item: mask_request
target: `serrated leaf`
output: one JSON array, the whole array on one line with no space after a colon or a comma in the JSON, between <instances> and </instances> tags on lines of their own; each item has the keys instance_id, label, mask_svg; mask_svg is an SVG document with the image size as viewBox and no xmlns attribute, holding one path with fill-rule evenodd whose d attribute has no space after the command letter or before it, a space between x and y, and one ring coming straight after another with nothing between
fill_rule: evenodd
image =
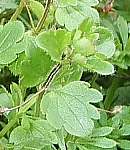
<instances>
[{"instance_id":1,"label":"serrated leaf","mask_svg":"<svg viewBox=\"0 0 130 150\"><path fill-rule=\"evenodd\" d=\"M54 129L52 128L51 128L47 121L45 120L36 120L34 121L30 119L29 121L31 126L30 125L30 129L26 129L21 126L16 127L12 132L11 132L9 141L10 143L14 143L14 145L25 148L28 147L28 149L39 149L43 148L47 143L48 145L53 143L56 144L57 142L57 138L54 132L53 133ZM50 127L49 130L48 131L48 127Z\"/></svg>"},{"instance_id":2,"label":"serrated leaf","mask_svg":"<svg viewBox=\"0 0 130 150\"><path fill-rule=\"evenodd\" d=\"M102 96L101 93L94 89L88 87L85 82L75 81L76 82L71 82L71 83L67 85L62 88L55 90L47 94L43 98L41 105L41 110L45 112L46 114L47 119L51 125L58 129L60 129L63 125L67 132L73 135L80 136L85 136L91 133L92 130L94 125L92 119L90 118L93 118L93 114L86 108L89 108L88 104L89 102L96 103L102 100Z\"/></svg>"},{"instance_id":3,"label":"serrated leaf","mask_svg":"<svg viewBox=\"0 0 130 150\"><path fill-rule=\"evenodd\" d=\"M91 4L90 0L89 2L84 0L85 1L78 1L77 6L71 7L71 6L63 8L57 8L55 15L56 19L59 24L63 26L65 25L66 28L71 31L79 27L79 26L83 21L83 20L87 18L91 18L95 22L99 22L99 15L97 11L95 11L97 10L93 8L89 5L95 5L96 4L92 2ZM90 4L88 3L90 2Z\"/></svg>"},{"instance_id":4,"label":"serrated leaf","mask_svg":"<svg viewBox=\"0 0 130 150\"><path fill-rule=\"evenodd\" d=\"M87 68L91 71L96 72L99 74L103 75L107 75L115 73L114 72L114 66L110 63L106 61L104 61L97 57L92 56L87 58L86 67Z\"/></svg>"},{"instance_id":5,"label":"serrated leaf","mask_svg":"<svg viewBox=\"0 0 130 150\"><path fill-rule=\"evenodd\" d=\"M11 62L16 59L17 56L16 55L17 53L21 53L21 52L26 49L25 48L26 45L24 39L22 42L19 40L22 40L24 33L24 24L23 26L22 22L18 21L13 21L15 22L10 22L8 23L4 26L2 31L0 35L0 64L7 64Z\"/></svg>"},{"instance_id":6,"label":"serrated leaf","mask_svg":"<svg viewBox=\"0 0 130 150\"><path fill-rule=\"evenodd\" d=\"M29 59L25 60L22 61L21 68L21 76L22 74L21 84L26 87L31 87L35 86L39 84L45 80L52 67L53 63L48 55L42 50L38 48L36 48L34 54L33 52L33 56Z\"/></svg>"},{"instance_id":7,"label":"serrated leaf","mask_svg":"<svg viewBox=\"0 0 130 150\"><path fill-rule=\"evenodd\" d=\"M9 65L9 68L13 74L17 76L17 75L21 75L21 65L22 61L26 59L25 53L23 53L25 52L21 53L17 56L19 57Z\"/></svg>"},{"instance_id":8,"label":"serrated leaf","mask_svg":"<svg viewBox=\"0 0 130 150\"><path fill-rule=\"evenodd\" d=\"M113 130L113 128L111 127L99 127L101 128L96 128L93 130L92 137L106 136L110 134Z\"/></svg>"},{"instance_id":9,"label":"serrated leaf","mask_svg":"<svg viewBox=\"0 0 130 150\"><path fill-rule=\"evenodd\" d=\"M68 32L64 30L60 30L62 29L55 31L51 31L43 32L38 35L36 39L36 41L39 47L43 49L50 55L53 60L60 61L65 48L69 45L71 38L71 34Z\"/></svg>"}]
</instances>

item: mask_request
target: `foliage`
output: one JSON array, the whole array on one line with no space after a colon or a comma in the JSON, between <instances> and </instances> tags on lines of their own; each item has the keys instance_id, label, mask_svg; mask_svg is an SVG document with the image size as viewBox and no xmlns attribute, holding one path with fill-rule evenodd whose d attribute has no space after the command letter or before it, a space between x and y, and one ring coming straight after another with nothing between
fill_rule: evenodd
<instances>
[{"instance_id":1,"label":"foliage","mask_svg":"<svg viewBox=\"0 0 130 150\"><path fill-rule=\"evenodd\" d=\"M120 1L118 0L112 1L110 7L105 0L61 0L49 1L23 0L19 1L9 0L10 1L3 0L0 4L0 70L1 68L0 77L0 119L0 149L23 150L96 150L105 150L130 149L130 117L129 94L130 90L129 79L130 79L129 72L130 61L129 60L130 55L129 50L130 46L129 29L129 6L125 5L130 3L128 0Z\"/></svg>"}]
</instances>

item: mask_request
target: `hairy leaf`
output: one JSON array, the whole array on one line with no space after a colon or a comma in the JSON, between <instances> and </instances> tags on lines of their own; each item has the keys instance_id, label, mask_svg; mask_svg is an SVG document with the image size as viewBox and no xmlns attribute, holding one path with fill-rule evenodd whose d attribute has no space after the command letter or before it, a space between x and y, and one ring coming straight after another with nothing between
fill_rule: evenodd
<instances>
[{"instance_id":1,"label":"hairy leaf","mask_svg":"<svg viewBox=\"0 0 130 150\"><path fill-rule=\"evenodd\" d=\"M14 145L19 146L21 148L35 149L39 149L43 148L46 144L50 144L52 143L56 144L57 142L57 138L54 132L53 132L54 130L48 123L46 120L36 120L34 121L30 119L29 121L30 125L30 128L28 129L24 128L21 126L16 127L11 133L9 141L10 143L14 143Z\"/></svg>"},{"instance_id":2,"label":"hairy leaf","mask_svg":"<svg viewBox=\"0 0 130 150\"><path fill-rule=\"evenodd\" d=\"M71 35L70 33L65 31L66 30L59 30L55 31L51 31L45 32L40 33L36 39L36 41L39 47L43 49L50 55L53 60L60 61L62 57L62 55L66 46L68 46L70 42Z\"/></svg>"},{"instance_id":3,"label":"hairy leaf","mask_svg":"<svg viewBox=\"0 0 130 150\"><path fill-rule=\"evenodd\" d=\"M97 10L93 8L90 6L96 5L98 1L94 1L90 2L90 0L89 1L85 0L81 0L83 1L77 1L77 6L70 7L72 6L62 8L58 7L55 14L56 19L59 24L63 26L65 25L66 28L71 31L79 27L79 26L83 21L86 18L92 18L95 22L99 22L99 15L97 11L95 11Z\"/></svg>"},{"instance_id":4,"label":"hairy leaf","mask_svg":"<svg viewBox=\"0 0 130 150\"><path fill-rule=\"evenodd\" d=\"M91 88L89 90L88 83L87 86L85 82L75 81L76 82L71 82L71 83L67 85L62 88L55 90L49 93L44 97L43 98L41 105L41 110L44 111L45 111L47 119L51 125L58 129L60 129L63 125L67 132L68 132L73 135L80 136L85 136L91 133L92 130L94 125L92 119L92 118L97 119L97 117L93 117L93 113L97 116L99 117L99 113L94 106L90 105L89 102L96 103L102 100L102 96L101 93L96 90ZM92 107L94 108L92 112L91 106Z\"/></svg>"},{"instance_id":5,"label":"hairy leaf","mask_svg":"<svg viewBox=\"0 0 130 150\"><path fill-rule=\"evenodd\" d=\"M92 137L106 136L110 134L113 130L113 128L111 127L99 127L101 128L96 128L93 130Z\"/></svg>"},{"instance_id":6,"label":"hairy leaf","mask_svg":"<svg viewBox=\"0 0 130 150\"><path fill-rule=\"evenodd\" d=\"M37 85L44 81L47 77L47 76L51 70L53 63L48 55L40 49L38 48L36 49L35 50L35 51L33 55L30 59L24 60L22 61L21 68L21 73L22 77L21 80L21 84L26 87L32 87Z\"/></svg>"},{"instance_id":7,"label":"hairy leaf","mask_svg":"<svg viewBox=\"0 0 130 150\"><path fill-rule=\"evenodd\" d=\"M18 21L14 21L16 22L10 22L8 23L4 26L2 31L0 35L0 64L7 64L11 62L16 59L17 56L16 55L17 53L21 53L21 52L26 49L25 48L26 45L24 40L22 40L24 34L24 30L25 30L23 25L22 22ZM20 41L21 40L23 41Z\"/></svg>"},{"instance_id":8,"label":"hairy leaf","mask_svg":"<svg viewBox=\"0 0 130 150\"><path fill-rule=\"evenodd\" d=\"M102 27L99 27L94 31L99 33L99 39L97 43L97 48L96 46L97 51L103 54L108 58L110 58L114 55L115 51L115 47L113 35L111 31L106 28Z\"/></svg>"},{"instance_id":9,"label":"hairy leaf","mask_svg":"<svg viewBox=\"0 0 130 150\"><path fill-rule=\"evenodd\" d=\"M104 61L97 57L92 56L87 58L86 67L87 68L91 71L96 72L99 74L103 75L107 75L115 73L114 72L114 66L110 63L106 61Z\"/></svg>"}]
</instances>

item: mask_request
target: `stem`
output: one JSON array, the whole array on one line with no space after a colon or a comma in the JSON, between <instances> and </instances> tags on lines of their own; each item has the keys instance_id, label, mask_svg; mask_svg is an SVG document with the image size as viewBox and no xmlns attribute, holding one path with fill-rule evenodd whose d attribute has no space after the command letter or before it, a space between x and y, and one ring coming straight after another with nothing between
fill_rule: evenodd
<instances>
[{"instance_id":1,"label":"stem","mask_svg":"<svg viewBox=\"0 0 130 150\"><path fill-rule=\"evenodd\" d=\"M28 14L30 21L33 31L35 31L35 27L34 24L31 13L30 12L29 8L27 4L25 4Z\"/></svg>"},{"instance_id":2,"label":"stem","mask_svg":"<svg viewBox=\"0 0 130 150\"><path fill-rule=\"evenodd\" d=\"M25 1L27 0L21 0L20 3L15 12L12 16L10 20L10 21L14 21L17 20L18 17L22 11L25 5Z\"/></svg>"},{"instance_id":3,"label":"stem","mask_svg":"<svg viewBox=\"0 0 130 150\"><path fill-rule=\"evenodd\" d=\"M42 16L37 25L35 32L36 34L40 32L43 26L43 24L44 24L49 12L50 5L52 1L53 0L47 0L45 10Z\"/></svg>"},{"instance_id":4,"label":"stem","mask_svg":"<svg viewBox=\"0 0 130 150\"><path fill-rule=\"evenodd\" d=\"M0 132L0 138L2 138L14 125L17 121L18 120L18 116L17 115L10 121L9 122Z\"/></svg>"},{"instance_id":5,"label":"stem","mask_svg":"<svg viewBox=\"0 0 130 150\"><path fill-rule=\"evenodd\" d=\"M45 94L48 90L48 89L53 81L55 77L59 71L61 67L61 66L62 65L58 64L55 66L54 67L48 77L46 81L40 90L32 96L22 104L20 105L6 110L5 112L8 111L12 111L17 109L20 108L20 109L16 116L10 121L9 122L0 132L0 138L2 138L14 125L22 114L26 112L36 101L36 98L34 101L34 97L35 99L38 95L39 97L39 94L45 95Z\"/></svg>"},{"instance_id":6,"label":"stem","mask_svg":"<svg viewBox=\"0 0 130 150\"><path fill-rule=\"evenodd\" d=\"M40 106L43 94L39 94L37 101L35 105L35 117L39 117L40 113Z\"/></svg>"}]
</instances>

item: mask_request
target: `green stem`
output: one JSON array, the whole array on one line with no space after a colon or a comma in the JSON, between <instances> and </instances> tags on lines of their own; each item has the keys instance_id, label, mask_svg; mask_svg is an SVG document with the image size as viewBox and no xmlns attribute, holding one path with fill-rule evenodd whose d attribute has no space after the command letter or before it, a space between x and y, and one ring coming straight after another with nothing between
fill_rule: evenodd
<instances>
[{"instance_id":1,"label":"green stem","mask_svg":"<svg viewBox=\"0 0 130 150\"><path fill-rule=\"evenodd\" d=\"M44 24L49 12L49 10L52 0L47 0L45 10L42 16L37 25L35 32L36 34L40 32Z\"/></svg>"},{"instance_id":2,"label":"green stem","mask_svg":"<svg viewBox=\"0 0 130 150\"><path fill-rule=\"evenodd\" d=\"M15 12L12 16L10 20L10 21L14 21L17 20L18 17L22 11L25 5L25 1L27 0L21 0L20 3Z\"/></svg>"},{"instance_id":3,"label":"green stem","mask_svg":"<svg viewBox=\"0 0 130 150\"><path fill-rule=\"evenodd\" d=\"M14 125L17 121L19 117L17 115L10 121L9 122L0 132L0 138L2 138Z\"/></svg>"},{"instance_id":4,"label":"green stem","mask_svg":"<svg viewBox=\"0 0 130 150\"><path fill-rule=\"evenodd\" d=\"M40 106L43 94L41 94L43 93L39 94L37 101L35 105L35 117L39 117L40 113Z\"/></svg>"},{"instance_id":5,"label":"green stem","mask_svg":"<svg viewBox=\"0 0 130 150\"><path fill-rule=\"evenodd\" d=\"M25 4L28 14L30 21L33 31L35 31L35 27L34 24L31 13L30 12L29 8L27 4Z\"/></svg>"}]
</instances>

